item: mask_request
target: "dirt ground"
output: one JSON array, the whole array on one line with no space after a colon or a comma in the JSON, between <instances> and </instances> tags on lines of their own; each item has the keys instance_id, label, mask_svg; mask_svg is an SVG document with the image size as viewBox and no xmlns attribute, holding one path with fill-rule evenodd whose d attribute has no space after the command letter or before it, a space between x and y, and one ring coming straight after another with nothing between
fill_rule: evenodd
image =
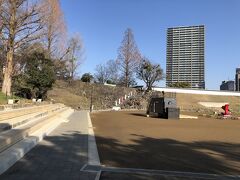
<instances>
[{"instance_id":1,"label":"dirt ground","mask_svg":"<svg viewBox=\"0 0 240 180\"><path fill-rule=\"evenodd\" d=\"M172 176L168 176L152 174L143 174L133 173L129 174L125 173L117 173L107 172L103 172L101 175L101 180L203 180L203 178L189 177L184 177ZM205 179L204 177L204 180L217 180L217 179L210 178L212 179Z\"/></svg>"},{"instance_id":2,"label":"dirt ground","mask_svg":"<svg viewBox=\"0 0 240 180\"><path fill-rule=\"evenodd\" d=\"M204 173L225 174L240 175L240 120L223 120L200 117L196 119L167 120L163 119L145 117L145 112L122 111L118 112L110 111L112 112L104 112L92 113L91 117L94 128L101 164L108 166L133 168L152 169Z\"/></svg>"}]
</instances>

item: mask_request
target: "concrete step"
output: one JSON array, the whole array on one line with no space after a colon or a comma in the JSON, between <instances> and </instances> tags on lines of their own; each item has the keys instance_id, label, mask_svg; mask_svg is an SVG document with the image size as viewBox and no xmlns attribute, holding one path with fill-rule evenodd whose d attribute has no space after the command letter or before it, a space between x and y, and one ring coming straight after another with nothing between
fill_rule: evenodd
<instances>
[{"instance_id":1,"label":"concrete step","mask_svg":"<svg viewBox=\"0 0 240 180\"><path fill-rule=\"evenodd\" d=\"M22 125L37 118L40 118L49 114L50 113L55 111L64 106L58 104L56 105L48 106L44 108L40 108L36 113L34 109L34 112L31 111L27 114L22 115L18 116L17 115L19 114L16 114L16 117L11 118L0 121L0 132L5 131L3 130L8 130L15 127Z\"/></svg>"},{"instance_id":2,"label":"concrete step","mask_svg":"<svg viewBox=\"0 0 240 180\"><path fill-rule=\"evenodd\" d=\"M0 133L0 152L4 151L5 150L14 144L28 136L36 131L40 129L45 125L52 121L53 118L54 120L54 117L58 117L60 115L57 115L63 113L69 109L70 108L64 107L62 107L62 108L48 114L48 115L38 119L35 121L28 123L27 124L22 126L19 128L17 128L5 131L5 132Z\"/></svg>"},{"instance_id":3,"label":"concrete step","mask_svg":"<svg viewBox=\"0 0 240 180\"><path fill-rule=\"evenodd\" d=\"M4 120L6 120L17 117L25 115L32 113L38 112L40 110L46 109L50 107L57 105L55 104L51 104L49 105L45 105L37 106L26 108L19 109L8 111L0 112L0 122Z\"/></svg>"},{"instance_id":4,"label":"concrete step","mask_svg":"<svg viewBox=\"0 0 240 180\"><path fill-rule=\"evenodd\" d=\"M39 125L37 130L32 133L30 132L21 140L20 140L0 153L0 174L4 173L4 172L20 159L29 151L40 141L53 130L61 123L67 120L68 117L72 114L74 110L70 108L64 108L64 110L62 109L61 113L58 113L54 116L48 119L47 123L45 123L40 127Z\"/></svg>"}]
</instances>

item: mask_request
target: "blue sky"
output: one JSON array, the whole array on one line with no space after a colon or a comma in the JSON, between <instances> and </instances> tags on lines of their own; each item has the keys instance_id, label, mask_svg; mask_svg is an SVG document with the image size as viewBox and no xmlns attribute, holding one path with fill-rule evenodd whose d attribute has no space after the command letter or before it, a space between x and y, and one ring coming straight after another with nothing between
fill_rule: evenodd
<instances>
[{"instance_id":1,"label":"blue sky","mask_svg":"<svg viewBox=\"0 0 240 180\"><path fill-rule=\"evenodd\" d=\"M133 30L137 45L142 54L150 59L154 62L160 64L165 72L166 66L166 31L168 27L195 25L205 24L206 35L205 33L205 73L206 89L219 89L222 80L230 80L234 79L235 72L235 68L240 66L240 0L61 0L61 5L64 12L69 35L75 33L79 33L83 39L85 47L85 61L82 65L79 70L80 75L86 72L94 73L95 68L97 64L105 62L110 59L116 59L117 55L117 51L122 41L124 31L129 27ZM163 81L158 85L165 86L165 82Z\"/></svg>"}]
</instances>

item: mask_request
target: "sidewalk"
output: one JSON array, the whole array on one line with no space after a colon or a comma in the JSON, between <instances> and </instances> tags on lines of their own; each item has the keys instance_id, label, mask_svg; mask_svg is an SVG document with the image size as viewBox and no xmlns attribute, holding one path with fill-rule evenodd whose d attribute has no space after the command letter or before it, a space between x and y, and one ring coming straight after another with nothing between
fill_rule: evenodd
<instances>
[{"instance_id":1,"label":"sidewalk","mask_svg":"<svg viewBox=\"0 0 240 180\"><path fill-rule=\"evenodd\" d=\"M13 180L25 180L32 179L36 180L45 179L52 179L50 180L59 179L66 179L70 180L74 179L89 180L95 179L96 174L89 172L80 172L80 169L87 163L88 159L88 128L87 111L76 111L69 117L70 121L62 124L57 128L34 148L29 152L20 160L6 172L0 176L0 179Z\"/></svg>"}]
</instances>

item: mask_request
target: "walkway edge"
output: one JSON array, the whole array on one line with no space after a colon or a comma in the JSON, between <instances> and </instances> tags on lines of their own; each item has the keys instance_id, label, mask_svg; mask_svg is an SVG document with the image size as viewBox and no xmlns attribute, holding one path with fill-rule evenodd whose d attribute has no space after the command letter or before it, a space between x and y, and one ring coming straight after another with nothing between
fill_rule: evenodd
<instances>
[{"instance_id":1,"label":"walkway edge","mask_svg":"<svg viewBox=\"0 0 240 180\"><path fill-rule=\"evenodd\" d=\"M3 173L13 165L19 160L28 152L34 147L36 146L39 141L39 139L38 137L30 136L32 137L28 137L22 140L9 148L1 153L0 156L0 175Z\"/></svg>"},{"instance_id":2,"label":"walkway edge","mask_svg":"<svg viewBox=\"0 0 240 180\"><path fill-rule=\"evenodd\" d=\"M88 126L88 164L91 165L100 165L99 155L98 153L95 137L93 129L92 123L89 112L87 112Z\"/></svg>"},{"instance_id":3,"label":"walkway edge","mask_svg":"<svg viewBox=\"0 0 240 180\"><path fill-rule=\"evenodd\" d=\"M1 153L0 154L0 175L4 173L7 170L19 160L28 152L38 144L43 138L54 130L59 125L67 119L73 112L73 110L69 110L68 113L64 113L61 115L60 116L62 117L57 116L56 118L61 119L60 121L54 121L56 122L50 125L47 129L43 130L42 129L31 134L31 136L25 138L7 149Z\"/></svg>"}]
</instances>

